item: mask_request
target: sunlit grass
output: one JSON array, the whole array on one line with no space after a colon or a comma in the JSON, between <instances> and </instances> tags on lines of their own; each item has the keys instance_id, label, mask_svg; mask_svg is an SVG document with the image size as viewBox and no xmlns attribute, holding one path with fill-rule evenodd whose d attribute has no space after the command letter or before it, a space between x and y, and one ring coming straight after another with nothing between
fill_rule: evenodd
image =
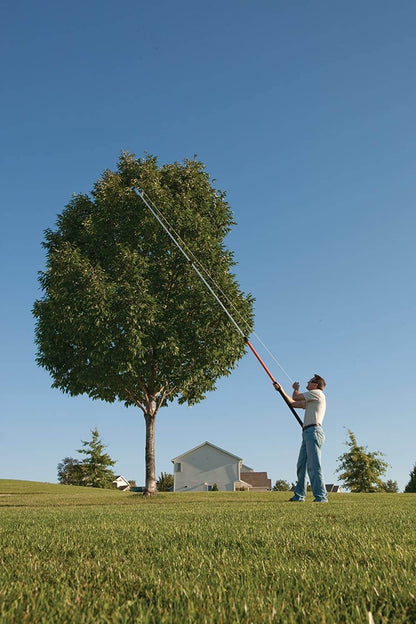
<instances>
[{"instance_id":1,"label":"sunlit grass","mask_svg":"<svg viewBox=\"0 0 416 624\"><path fill-rule=\"evenodd\" d=\"M388 494L355 495L333 494L329 505L289 504L285 493L233 493L159 494L155 499L146 499L137 494L26 482L0 481L1 559L0 622L86 622L206 623L262 622L303 623L369 622L369 611L376 622L415 622L416 496Z\"/></svg>"}]
</instances>

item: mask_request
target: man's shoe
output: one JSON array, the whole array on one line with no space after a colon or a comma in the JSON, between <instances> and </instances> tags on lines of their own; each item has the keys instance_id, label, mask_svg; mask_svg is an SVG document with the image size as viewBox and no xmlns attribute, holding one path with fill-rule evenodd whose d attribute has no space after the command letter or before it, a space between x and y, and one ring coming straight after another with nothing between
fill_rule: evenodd
<instances>
[{"instance_id":1,"label":"man's shoe","mask_svg":"<svg viewBox=\"0 0 416 624\"><path fill-rule=\"evenodd\" d=\"M320 500L314 499L313 502L316 503L328 503L328 500Z\"/></svg>"},{"instance_id":2,"label":"man's shoe","mask_svg":"<svg viewBox=\"0 0 416 624\"><path fill-rule=\"evenodd\" d=\"M302 499L300 499L293 497L287 502L306 502Z\"/></svg>"}]
</instances>

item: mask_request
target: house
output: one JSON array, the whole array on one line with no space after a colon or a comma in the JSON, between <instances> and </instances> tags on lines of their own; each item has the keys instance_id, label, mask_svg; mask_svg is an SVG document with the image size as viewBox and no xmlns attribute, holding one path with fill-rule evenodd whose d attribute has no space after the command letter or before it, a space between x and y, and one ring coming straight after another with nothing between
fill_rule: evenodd
<instances>
[{"instance_id":1,"label":"house","mask_svg":"<svg viewBox=\"0 0 416 624\"><path fill-rule=\"evenodd\" d=\"M117 475L112 483L113 487L121 491L129 491L130 489L130 484L122 475Z\"/></svg>"},{"instance_id":2,"label":"house","mask_svg":"<svg viewBox=\"0 0 416 624\"><path fill-rule=\"evenodd\" d=\"M272 487L270 478L268 478L267 472L256 472L252 470L250 471L241 471L240 476L241 480L246 483L251 491L271 491Z\"/></svg>"},{"instance_id":3,"label":"house","mask_svg":"<svg viewBox=\"0 0 416 624\"><path fill-rule=\"evenodd\" d=\"M326 489L327 493L342 493L342 490L340 485L332 484L326 484Z\"/></svg>"},{"instance_id":4,"label":"house","mask_svg":"<svg viewBox=\"0 0 416 624\"><path fill-rule=\"evenodd\" d=\"M250 467L243 465L241 458L206 441L202 444L172 459L174 466L174 486L173 491L177 492L192 491L211 491L215 483L220 491L248 490L265 491L271 489L271 481L267 477L267 473L257 473Z\"/></svg>"}]
</instances>

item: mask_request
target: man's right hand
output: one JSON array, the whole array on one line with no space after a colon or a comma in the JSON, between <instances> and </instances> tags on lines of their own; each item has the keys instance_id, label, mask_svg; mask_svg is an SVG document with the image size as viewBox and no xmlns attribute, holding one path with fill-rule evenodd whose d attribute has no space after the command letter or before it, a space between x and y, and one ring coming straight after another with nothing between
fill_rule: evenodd
<instances>
[{"instance_id":1,"label":"man's right hand","mask_svg":"<svg viewBox=\"0 0 416 624\"><path fill-rule=\"evenodd\" d=\"M295 391L299 391L300 384L298 383L300 382L294 382L292 386L292 387Z\"/></svg>"}]
</instances>

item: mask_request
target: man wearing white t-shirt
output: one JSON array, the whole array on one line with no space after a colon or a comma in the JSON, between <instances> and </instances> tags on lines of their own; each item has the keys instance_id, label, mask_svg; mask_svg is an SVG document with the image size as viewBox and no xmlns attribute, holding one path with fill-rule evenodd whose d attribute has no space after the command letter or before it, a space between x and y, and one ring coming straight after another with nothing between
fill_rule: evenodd
<instances>
[{"instance_id":1,"label":"man wearing white t-shirt","mask_svg":"<svg viewBox=\"0 0 416 624\"><path fill-rule=\"evenodd\" d=\"M302 443L299 454L297 466L297 481L292 502L301 502L305 500L307 487L307 473L308 473L315 502L328 503L321 463L321 450L325 437L322 427L322 423L325 415L326 401L323 391L326 385L325 379L316 374L308 381L306 392L300 394L298 381L293 384L293 393L291 398L276 381L274 385L275 389L282 392L290 405L295 408L305 409L305 414L303 424Z\"/></svg>"}]
</instances>

